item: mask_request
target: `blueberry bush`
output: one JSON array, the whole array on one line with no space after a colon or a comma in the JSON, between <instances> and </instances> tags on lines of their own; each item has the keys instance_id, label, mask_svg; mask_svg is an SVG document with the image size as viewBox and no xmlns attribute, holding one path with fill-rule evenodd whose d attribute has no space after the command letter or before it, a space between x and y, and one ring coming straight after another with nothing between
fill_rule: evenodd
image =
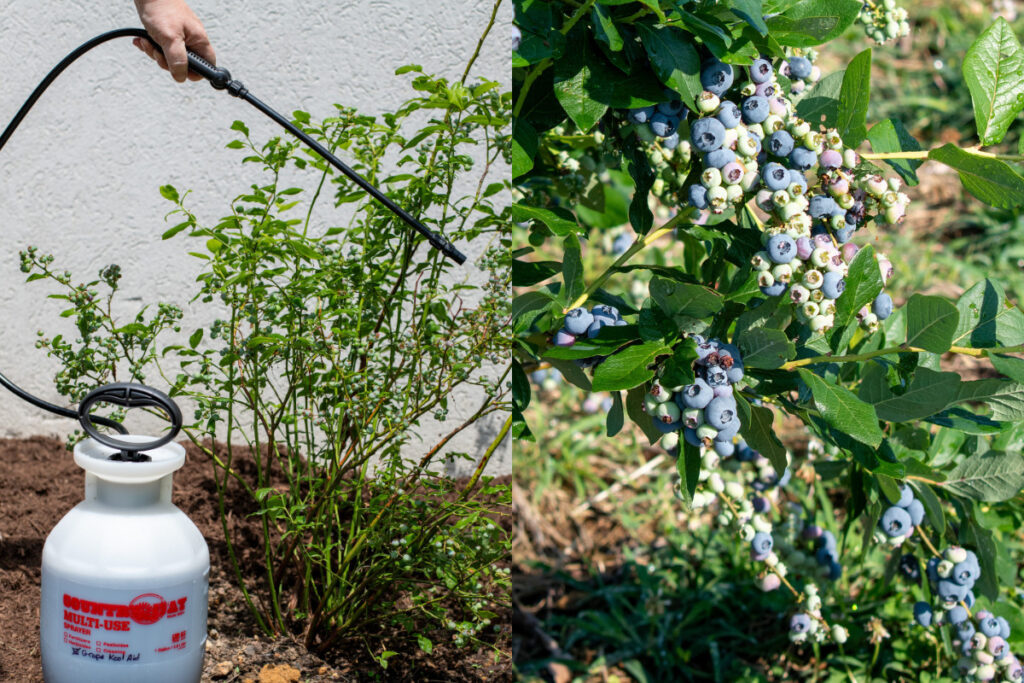
<instances>
[{"instance_id":1,"label":"blueberry bush","mask_svg":"<svg viewBox=\"0 0 1024 683\"><path fill-rule=\"evenodd\" d=\"M513 57L514 287L513 433L520 439L537 439L525 416L537 386L554 383L553 373L586 391L607 392L606 437L622 434L628 421L676 461L678 502L731 532L761 590L789 595L788 614L780 623L796 651L832 648L836 681L860 673L888 676L955 676L963 680L1022 680L1024 621L1019 616L1017 562L1003 553L1021 515L1014 501L1024 485L1024 316L995 279L981 279L956 299L916 292L897 305L887 287L901 275L879 247L879 234L898 231L911 208L906 186L916 185L922 164L944 165L956 173L966 191L993 209L1014 212L1024 205L1024 142L1011 148L1006 139L1024 106L1024 52L1010 24L999 17L973 39L962 60L962 79L969 93L976 143L923 145L897 117L868 121L873 61L909 30L908 13L893 4L851 0L679 2L605 0L539 2L516 3L519 42ZM839 37L865 43L841 70L824 75L817 63ZM874 609L853 615L848 608L871 575L886 579L887 591L872 587ZM784 425L797 424L813 447L796 456L778 436ZM880 657L886 629L913 625L906 640ZM588 268L592 248L609 249L614 259L599 270ZM686 674L684 668L658 669L664 653L644 670L649 674ZM972 380L958 372L962 358L982 369Z\"/></svg>"}]
</instances>

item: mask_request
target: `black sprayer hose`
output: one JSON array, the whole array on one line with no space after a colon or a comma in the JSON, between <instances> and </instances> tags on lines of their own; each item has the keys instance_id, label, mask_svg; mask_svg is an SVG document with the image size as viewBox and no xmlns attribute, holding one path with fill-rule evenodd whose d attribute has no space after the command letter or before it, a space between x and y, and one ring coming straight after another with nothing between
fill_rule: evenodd
<instances>
[{"instance_id":1,"label":"black sprayer hose","mask_svg":"<svg viewBox=\"0 0 1024 683\"><path fill-rule=\"evenodd\" d=\"M252 95L239 81L233 80L227 70L213 65L194 53L188 52L189 68L209 80L214 89L223 90L248 102L299 139L393 213L424 236L432 246L461 266L467 258L442 236L430 230L316 141L270 107ZM117 38L128 37L144 38L160 51L159 45L143 30L136 28L123 28L101 34L80 45L57 64L36 87L0 136L1 151L34 104L58 76L77 59L98 45ZM32 395L19 387L0 372L0 385L34 406L61 416L80 420L83 425L92 424L110 427L126 435L127 431L118 421L87 414L92 402L84 403L78 411L60 407ZM99 399L128 406L143 405L162 407L172 418L177 408L169 398L162 394L147 404L131 398L133 390L137 396L146 388L139 385L111 385L97 389ZM126 451L139 451L126 442L114 442L108 445L124 446ZM175 434L180 427L180 416L172 430ZM95 438L97 433L87 430ZM124 395L119 401L114 397Z\"/></svg>"}]
</instances>

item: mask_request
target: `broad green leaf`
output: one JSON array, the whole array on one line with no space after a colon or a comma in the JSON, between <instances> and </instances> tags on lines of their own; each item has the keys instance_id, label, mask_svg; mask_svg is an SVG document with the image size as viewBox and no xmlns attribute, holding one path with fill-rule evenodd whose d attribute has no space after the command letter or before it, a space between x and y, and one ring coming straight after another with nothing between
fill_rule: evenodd
<instances>
[{"instance_id":1,"label":"broad green leaf","mask_svg":"<svg viewBox=\"0 0 1024 683\"><path fill-rule=\"evenodd\" d=\"M777 438L773 424L774 418L774 412L762 406L754 406L737 393L737 403L741 420L741 432L750 447L768 459L777 473L780 477L788 466L786 449Z\"/></svg>"},{"instance_id":2,"label":"broad green leaf","mask_svg":"<svg viewBox=\"0 0 1024 683\"><path fill-rule=\"evenodd\" d=\"M623 40L611 16L611 13L607 6L600 4L595 4L591 11L595 34L596 38L607 45L614 52L621 51L624 45Z\"/></svg>"},{"instance_id":3,"label":"broad green leaf","mask_svg":"<svg viewBox=\"0 0 1024 683\"><path fill-rule=\"evenodd\" d=\"M1024 204L1024 179L1010 166L1001 160L974 155L964 151L952 144L947 144L929 152L928 158L943 163L957 171L965 189L978 199L994 207L1010 209Z\"/></svg>"},{"instance_id":4,"label":"broad green leaf","mask_svg":"<svg viewBox=\"0 0 1024 683\"><path fill-rule=\"evenodd\" d=\"M849 267L848 273L846 277L846 287L836 302L835 324L837 328L844 326L853 320L859 310L873 301L882 290L883 283L873 247L867 244L855 256Z\"/></svg>"},{"instance_id":5,"label":"broad green leaf","mask_svg":"<svg viewBox=\"0 0 1024 683\"><path fill-rule=\"evenodd\" d=\"M544 308L550 305L555 300L550 293L544 290L536 290L526 292L516 297L510 304L509 316L513 319L517 319L524 314Z\"/></svg>"},{"instance_id":6,"label":"broad green leaf","mask_svg":"<svg viewBox=\"0 0 1024 683\"><path fill-rule=\"evenodd\" d=\"M1017 421L1024 420L1024 384L995 378L990 378L966 382L961 385L957 398L957 402L983 402L991 408L993 418L1000 421Z\"/></svg>"},{"instance_id":7,"label":"broad green leaf","mask_svg":"<svg viewBox=\"0 0 1024 683\"><path fill-rule=\"evenodd\" d=\"M535 129L524 119L518 117L513 124L513 135L511 151L512 177L515 178L528 172L534 167L534 158L538 149L538 137Z\"/></svg>"},{"instance_id":8,"label":"broad green leaf","mask_svg":"<svg viewBox=\"0 0 1024 683\"><path fill-rule=\"evenodd\" d=\"M1010 125L1024 106L1024 53L1010 25L1001 16L975 40L964 56L962 68L965 81L971 94L979 140L984 145L993 145L1001 142Z\"/></svg>"},{"instance_id":9,"label":"broad green leaf","mask_svg":"<svg viewBox=\"0 0 1024 683\"><path fill-rule=\"evenodd\" d=\"M810 91L797 103L796 110L798 115L813 125L821 124L826 127L835 127L838 116L839 99L845 72L840 71L828 75L818 81Z\"/></svg>"},{"instance_id":10,"label":"broad green leaf","mask_svg":"<svg viewBox=\"0 0 1024 683\"><path fill-rule=\"evenodd\" d=\"M673 281L660 276L656 276L651 279L649 286L650 296L661 309L668 315L677 319L683 316L697 318L705 318L718 312L723 307L723 296L716 291L700 285Z\"/></svg>"},{"instance_id":11,"label":"broad green leaf","mask_svg":"<svg viewBox=\"0 0 1024 683\"><path fill-rule=\"evenodd\" d=\"M768 34L768 28L763 17L764 13L762 5L762 0L732 0L731 5L731 11L746 22L761 35L764 36Z\"/></svg>"},{"instance_id":12,"label":"broad green leaf","mask_svg":"<svg viewBox=\"0 0 1024 683\"><path fill-rule=\"evenodd\" d=\"M959 539L962 545L973 548L977 555L981 568L981 574L973 589L977 595L985 597L994 604L999 595L999 588L997 584L995 567L996 547L992 532L971 519L961 526Z\"/></svg>"},{"instance_id":13,"label":"broad green leaf","mask_svg":"<svg viewBox=\"0 0 1024 683\"><path fill-rule=\"evenodd\" d=\"M942 411L956 398L960 382L959 375L952 372L938 372L924 368L917 368L908 388L903 394L886 399L874 404L876 413L880 419L891 422L905 422L928 417Z\"/></svg>"},{"instance_id":14,"label":"broad green leaf","mask_svg":"<svg viewBox=\"0 0 1024 683\"><path fill-rule=\"evenodd\" d=\"M588 44L584 39L577 39L569 46L564 57L555 63L554 72L554 92L563 109L583 133L588 133L607 111L608 104L595 100L591 95L588 83L593 78L591 62L598 57L582 47Z\"/></svg>"},{"instance_id":15,"label":"broad green leaf","mask_svg":"<svg viewBox=\"0 0 1024 683\"><path fill-rule=\"evenodd\" d=\"M701 449L683 440L681 444L681 453L676 464L677 470L680 476L680 491L684 494L687 504L690 504L699 481L699 476L702 462Z\"/></svg>"},{"instance_id":16,"label":"broad green leaf","mask_svg":"<svg viewBox=\"0 0 1024 683\"><path fill-rule=\"evenodd\" d=\"M918 499L922 502L928 519L931 523L934 529L942 533L945 529L945 520L943 508L941 501L935 493L931 486L922 482L912 482Z\"/></svg>"},{"instance_id":17,"label":"broad green leaf","mask_svg":"<svg viewBox=\"0 0 1024 683\"><path fill-rule=\"evenodd\" d=\"M696 359L696 344L693 339L687 338L676 346L671 357L665 362L660 380L665 387L677 387L692 384L695 379L693 364Z\"/></svg>"},{"instance_id":18,"label":"broad green leaf","mask_svg":"<svg viewBox=\"0 0 1024 683\"><path fill-rule=\"evenodd\" d=\"M589 377L574 361L570 360L554 358L546 358L547 362L557 369L568 382L588 392L592 390L592 384Z\"/></svg>"},{"instance_id":19,"label":"broad green leaf","mask_svg":"<svg viewBox=\"0 0 1024 683\"><path fill-rule=\"evenodd\" d=\"M639 144L627 144L623 155L627 163L627 170L634 183L634 192L628 210L629 221L635 232L639 235L645 235L653 226L653 214L650 208L649 195L655 179L655 173L651 166L645 149Z\"/></svg>"},{"instance_id":20,"label":"broad green leaf","mask_svg":"<svg viewBox=\"0 0 1024 683\"><path fill-rule=\"evenodd\" d=\"M575 235L570 235L563 242L563 252L562 274L564 284L560 293L561 300L567 304L574 301L585 291L584 272L581 256L580 242Z\"/></svg>"},{"instance_id":21,"label":"broad green leaf","mask_svg":"<svg viewBox=\"0 0 1024 683\"><path fill-rule=\"evenodd\" d=\"M781 14L767 19L767 25L771 34L781 45L793 47L812 47L829 41L837 37L853 23L860 11L862 3L856 0L803 0Z\"/></svg>"},{"instance_id":22,"label":"broad green leaf","mask_svg":"<svg viewBox=\"0 0 1024 683\"><path fill-rule=\"evenodd\" d=\"M837 129L845 144L855 149L865 138L867 134L866 122L870 92L872 49L868 48L853 58L847 66L842 83L837 115Z\"/></svg>"},{"instance_id":23,"label":"broad green leaf","mask_svg":"<svg viewBox=\"0 0 1024 683\"><path fill-rule=\"evenodd\" d=\"M678 27L669 26L653 28L643 24L636 24L637 29L656 75L663 83L681 95L682 99L690 109L696 111L695 98L703 89L700 82L700 59L692 42L692 37Z\"/></svg>"},{"instance_id":24,"label":"broad green leaf","mask_svg":"<svg viewBox=\"0 0 1024 683\"><path fill-rule=\"evenodd\" d=\"M873 447L877 447L883 439L883 434L878 425L878 418L873 406L860 400L857 396L844 387L828 382L809 371L800 368L799 375L810 389L815 407L825 421L837 430L844 432L856 440Z\"/></svg>"},{"instance_id":25,"label":"broad green leaf","mask_svg":"<svg viewBox=\"0 0 1024 683\"><path fill-rule=\"evenodd\" d=\"M953 304L941 297L915 294L908 301L905 307L907 320L907 346L921 348L934 353L944 353L949 350L959 319L959 313Z\"/></svg>"},{"instance_id":26,"label":"broad green leaf","mask_svg":"<svg viewBox=\"0 0 1024 683\"><path fill-rule=\"evenodd\" d=\"M658 343L645 343L628 347L606 358L595 370L592 386L594 392L632 389L652 379L655 372L648 367L658 355L671 354L672 348Z\"/></svg>"},{"instance_id":27,"label":"broad green leaf","mask_svg":"<svg viewBox=\"0 0 1024 683\"><path fill-rule=\"evenodd\" d=\"M651 416L647 414L644 408L644 399L646 392L646 388L642 386L638 386L631 389L627 392L626 405L626 411L633 423L639 427L651 443L655 443L661 438L662 434L654 425Z\"/></svg>"},{"instance_id":28,"label":"broad green leaf","mask_svg":"<svg viewBox=\"0 0 1024 683\"><path fill-rule=\"evenodd\" d=\"M890 118L874 125L867 131L867 138L871 145L872 149L875 153L892 153L912 151L920 151L922 147L899 120ZM888 159L884 161L909 185L913 186L919 183L916 172L924 160L910 159Z\"/></svg>"},{"instance_id":29,"label":"broad green leaf","mask_svg":"<svg viewBox=\"0 0 1024 683\"><path fill-rule=\"evenodd\" d=\"M532 389L528 378L519 361L514 358L512 359L511 374L512 396L513 406L521 412L526 410L529 405L532 393Z\"/></svg>"},{"instance_id":30,"label":"broad green leaf","mask_svg":"<svg viewBox=\"0 0 1024 683\"><path fill-rule=\"evenodd\" d=\"M607 415L606 427L607 437L615 437L621 430L624 425L624 407L620 391L611 391L612 402L612 406Z\"/></svg>"},{"instance_id":31,"label":"broad green leaf","mask_svg":"<svg viewBox=\"0 0 1024 683\"><path fill-rule=\"evenodd\" d=\"M989 357L995 369L1004 375L1017 382L1024 383L1024 359L1008 356L994 355Z\"/></svg>"},{"instance_id":32,"label":"broad green leaf","mask_svg":"<svg viewBox=\"0 0 1024 683\"><path fill-rule=\"evenodd\" d=\"M968 457L957 465L948 475L947 480L941 485L947 490L955 494L979 501L996 502L1007 500L1016 495L1024 485L1024 457L1018 454L1012 454L989 451L988 453Z\"/></svg>"},{"instance_id":33,"label":"broad green leaf","mask_svg":"<svg viewBox=\"0 0 1024 683\"><path fill-rule=\"evenodd\" d=\"M1016 346L1024 343L1024 314L1007 300L1002 286L997 282L987 279L973 286L962 295L956 305L959 312L959 322L952 342L953 346L970 346L976 348L988 348L998 346Z\"/></svg>"},{"instance_id":34,"label":"broad green leaf","mask_svg":"<svg viewBox=\"0 0 1024 683\"><path fill-rule=\"evenodd\" d=\"M784 331L778 329L756 328L745 332L738 338L737 345L740 349L744 367L749 368L777 369L796 355L795 346Z\"/></svg>"},{"instance_id":35,"label":"broad green leaf","mask_svg":"<svg viewBox=\"0 0 1024 683\"><path fill-rule=\"evenodd\" d=\"M548 209L520 204L514 204L510 206L512 221L521 222L538 220L548 227L554 235L562 236L583 231L570 211L559 207Z\"/></svg>"}]
</instances>

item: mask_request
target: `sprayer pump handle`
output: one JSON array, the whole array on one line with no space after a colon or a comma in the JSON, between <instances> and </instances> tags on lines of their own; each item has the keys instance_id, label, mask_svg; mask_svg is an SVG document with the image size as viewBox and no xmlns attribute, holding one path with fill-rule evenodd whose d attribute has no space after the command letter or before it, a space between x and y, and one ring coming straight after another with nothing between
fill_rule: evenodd
<instances>
[{"instance_id":1,"label":"sprayer pump handle","mask_svg":"<svg viewBox=\"0 0 1024 683\"><path fill-rule=\"evenodd\" d=\"M129 455L158 448L172 441L178 434L182 426L182 415L176 403L166 394L154 388L139 384L122 382L101 386L93 390L83 399L78 408L79 421L84 431L93 439L102 444L119 450L122 454ZM96 402L104 402L122 406L126 408L157 408L166 414L171 423L170 429L162 437L144 442L132 442L119 439L100 433L93 423L90 409Z\"/></svg>"}]
</instances>

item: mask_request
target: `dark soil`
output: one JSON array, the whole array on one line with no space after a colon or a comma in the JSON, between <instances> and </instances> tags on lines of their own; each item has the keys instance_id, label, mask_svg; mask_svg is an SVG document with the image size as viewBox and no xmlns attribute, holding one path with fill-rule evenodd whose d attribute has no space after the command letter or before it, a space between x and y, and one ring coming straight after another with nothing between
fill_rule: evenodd
<instances>
[{"instance_id":1,"label":"dark soil","mask_svg":"<svg viewBox=\"0 0 1024 683\"><path fill-rule=\"evenodd\" d=\"M218 516L213 470L207 458L191 447L185 467L175 475L174 501L201 530L210 547L211 561L208 642L203 681L274 683L375 680L460 682L513 680L509 656L504 653L496 664L492 648L475 651L447 644L440 633L425 632L435 644L431 656L421 653L405 632L375 633L372 645L362 642L347 644L324 661L290 638L268 639L261 636L230 573L222 526ZM0 681L12 683L42 682L38 633L40 565L43 543L51 528L83 497L83 474L59 439L39 438L0 440ZM247 553L257 552L254 525L242 500L231 501L230 524L236 539ZM510 610L499 616L503 627L493 646L506 654L511 633ZM369 648L376 652L390 650L400 653L389 660L388 670L382 670L370 657Z\"/></svg>"}]
</instances>

